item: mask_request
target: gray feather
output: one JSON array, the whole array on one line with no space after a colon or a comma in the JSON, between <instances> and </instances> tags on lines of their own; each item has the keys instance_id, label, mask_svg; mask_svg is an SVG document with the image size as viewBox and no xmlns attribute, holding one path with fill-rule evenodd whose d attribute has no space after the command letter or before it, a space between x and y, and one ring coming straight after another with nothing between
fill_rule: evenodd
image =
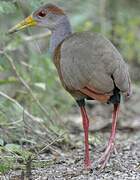
<instances>
[{"instance_id":1,"label":"gray feather","mask_svg":"<svg viewBox=\"0 0 140 180\"><path fill-rule=\"evenodd\" d=\"M75 33L68 38L64 41L61 47L61 55L60 66L63 79L66 85L69 89L76 90L80 89L86 86L93 87L100 91L105 93L109 93L113 91L114 87L114 83L115 82L116 86L123 92L129 91L129 75L127 67L119 52L117 50L112 44L111 42L101 35L96 33L88 32L84 32L82 33ZM114 82L113 82L112 76L114 79Z\"/></svg>"}]
</instances>

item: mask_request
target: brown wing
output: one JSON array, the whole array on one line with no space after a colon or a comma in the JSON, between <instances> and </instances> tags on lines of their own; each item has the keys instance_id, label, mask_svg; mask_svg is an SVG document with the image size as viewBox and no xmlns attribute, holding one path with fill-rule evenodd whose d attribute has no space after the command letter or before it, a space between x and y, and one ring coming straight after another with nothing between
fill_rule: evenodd
<instances>
[{"instance_id":1,"label":"brown wing","mask_svg":"<svg viewBox=\"0 0 140 180\"><path fill-rule=\"evenodd\" d=\"M102 102L108 102L109 98L110 100L110 95L108 94L109 95L101 93L100 93L96 91L93 87L89 88L91 87L85 87L81 89L80 88L80 92L86 95L94 100L96 100Z\"/></svg>"}]
</instances>

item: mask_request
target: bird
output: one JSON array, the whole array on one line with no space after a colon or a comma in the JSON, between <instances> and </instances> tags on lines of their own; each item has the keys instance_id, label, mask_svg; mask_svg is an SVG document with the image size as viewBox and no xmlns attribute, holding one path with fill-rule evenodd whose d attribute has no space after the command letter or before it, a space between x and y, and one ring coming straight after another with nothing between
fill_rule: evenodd
<instances>
[{"instance_id":1,"label":"bird","mask_svg":"<svg viewBox=\"0 0 140 180\"><path fill-rule=\"evenodd\" d=\"M36 10L30 15L9 30L8 33L11 34L27 27L33 27L37 26L41 28L45 28L51 31L50 44L50 51L53 62L56 68L61 82L64 89L70 93L75 100L79 107L81 114L84 132L85 155L84 158L84 168L88 170L93 168L92 166L89 149L89 140L88 136L89 126L89 120L88 115L86 111L86 100L95 100L102 103L113 104L112 119L112 127L109 140L106 148L104 152L99 160L100 169L104 169L115 147L115 141L116 129L117 121L120 110L120 104L123 95L128 98L132 95L131 85L131 81L127 64L126 64L121 55L114 45L105 37L101 33L87 31L83 32L72 32L72 28L68 17L64 10L60 7L54 4L49 3L43 5Z\"/></svg>"}]
</instances>

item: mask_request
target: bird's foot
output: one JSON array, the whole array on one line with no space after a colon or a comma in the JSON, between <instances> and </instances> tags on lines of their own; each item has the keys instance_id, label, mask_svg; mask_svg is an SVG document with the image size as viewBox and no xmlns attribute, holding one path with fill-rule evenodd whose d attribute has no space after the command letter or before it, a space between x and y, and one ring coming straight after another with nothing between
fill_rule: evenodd
<instances>
[{"instance_id":1,"label":"bird's foot","mask_svg":"<svg viewBox=\"0 0 140 180\"><path fill-rule=\"evenodd\" d=\"M88 163L90 164L86 164L85 162L84 166L83 171L84 174L88 174L93 172L93 165L92 167L91 162Z\"/></svg>"},{"instance_id":2,"label":"bird's foot","mask_svg":"<svg viewBox=\"0 0 140 180\"><path fill-rule=\"evenodd\" d=\"M102 171L105 167L111 155L114 150L114 146L115 148L114 143L109 143L105 151L101 157L98 162L99 166L99 171Z\"/></svg>"},{"instance_id":3,"label":"bird's foot","mask_svg":"<svg viewBox=\"0 0 140 180\"><path fill-rule=\"evenodd\" d=\"M84 165L84 169L87 170L91 170L92 169L91 162L90 160L85 160Z\"/></svg>"}]
</instances>

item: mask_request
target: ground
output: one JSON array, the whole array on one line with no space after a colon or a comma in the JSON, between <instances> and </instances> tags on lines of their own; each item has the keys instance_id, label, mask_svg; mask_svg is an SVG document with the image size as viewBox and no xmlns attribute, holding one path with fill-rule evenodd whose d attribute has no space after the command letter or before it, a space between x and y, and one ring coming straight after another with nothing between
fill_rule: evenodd
<instances>
[{"instance_id":1,"label":"ground","mask_svg":"<svg viewBox=\"0 0 140 180\"><path fill-rule=\"evenodd\" d=\"M130 101L126 102L125 106L122 104L119 118L117 126L116 143L115 145L116 149L116 153L113 153L106 167L103 171L99 173L98 164L98 160L103 152L108 141L109 135L111 128L111 116L112 106L107 105L98 103L88 104L87 108L90 119L90 128L89 135L90 151L92 163L92 171L86 171L83 169L84 149L84 135L81 121L81 117L77 107L74 107L72 111L67 116L62 118L65 122L61 122L64 126L67 131L68 137L68 143L65 142L57 144L57 147L53 146L53 148L46 151L41 154L32 162L31 167L29 165L23 173L21 170L12 171L0 178L0 180L39 180L102 180L139 180L140 178L140 115L139 107L140 105L140 92L139 88L135 88L133 96Z\"/></svg>"},{"instance_id":2,"label":"ground","mask_svg":"<svg viewBox=\"0 0 140 180\"><path fill-rule=\"evenodd\" d=\"M97 162L103 151L105 146L105 141L106 143L108 138L109 134L105 129L104 132L95 132L96 139L95 143L90 141L90 150L93 170L89 172L83 169L83 160L84 150L83 145L79 145L78 141L81 142L83 134L81 131L80 136L77 137L77 134L73 135L73 142L75 145L66 152L65 150L61 151L61 156L58 154L47 153L40 156L40 161L44 161L48 162L47 167L40 168L40 167L32 170L32 175L30 178L34 180L69 180L67 179L76 180L103 180L101 179L112 180L139 180L140 178L140 131L131 132L128 130L121 130L117 131L116 144L117 154L112 154L111 158L106 168L103 172L99 173L97 166ZM17 172L12 172L9 179L12 180L25 179L20 171L19 172L15 171ZM94 136L91 133L90 136Z\"/></svg>"}]
</instances>

